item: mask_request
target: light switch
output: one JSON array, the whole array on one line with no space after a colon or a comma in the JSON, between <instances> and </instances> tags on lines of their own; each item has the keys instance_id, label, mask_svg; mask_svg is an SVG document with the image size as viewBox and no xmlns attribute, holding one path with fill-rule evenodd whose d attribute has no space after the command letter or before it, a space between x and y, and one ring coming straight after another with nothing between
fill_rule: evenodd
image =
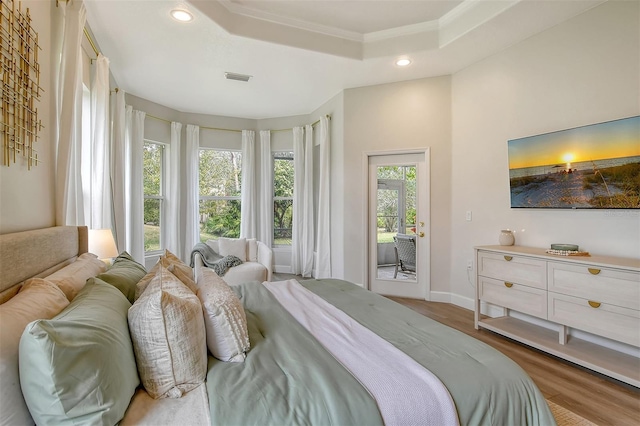
<instances>
[{"instance_id":1,"label":"light switch","mask_svg":"<svg viewBox=\"0 0 640 426\"><path fill-rule=\"evenodd\" d=\"M466 211L466 221L472 221L472 211L470 210L468 211Z\"/></svg>"}]
</instances>

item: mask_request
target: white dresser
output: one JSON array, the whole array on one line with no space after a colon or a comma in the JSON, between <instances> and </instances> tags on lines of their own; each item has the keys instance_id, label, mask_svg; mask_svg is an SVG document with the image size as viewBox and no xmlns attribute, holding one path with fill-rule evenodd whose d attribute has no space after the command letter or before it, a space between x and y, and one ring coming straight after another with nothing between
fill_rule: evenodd
<instances>
[{"instance_id":1,"label":"white dresser","mask_svg":"<svg viewBox=\"0 0 640 426\"><path fill-rule=\"evenodd\" d=\"M476 246L476 284L475 327L487 329L640 388L640 358L568 335L569 327L640 348L640 259L622 258L602 256L559 256L547 254L545 249L516 246ZM480 310L482 301L504 309L504 316L492 318L482 316ZM547 321L541 326L512 317L509 311L515 311Z\"/></svg>"}]
</instances>

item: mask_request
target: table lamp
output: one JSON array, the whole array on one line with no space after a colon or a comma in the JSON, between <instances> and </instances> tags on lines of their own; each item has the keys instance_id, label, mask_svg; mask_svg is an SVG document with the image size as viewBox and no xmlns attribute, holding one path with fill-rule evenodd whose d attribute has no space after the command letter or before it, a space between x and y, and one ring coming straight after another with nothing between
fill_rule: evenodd
<instances>
[{"instance_id":1,"label":"table lamp","mask_svg":"<svg viewBox=\"0 0 640 426\"><path fill-rule=\"evenodd\" d=\"M89 252L94 254L101 260L107 264L111 264L113 258L118 256L118 252L111 229L90 229L88 237L88 246Z\"/></svg>"}]
</instances>

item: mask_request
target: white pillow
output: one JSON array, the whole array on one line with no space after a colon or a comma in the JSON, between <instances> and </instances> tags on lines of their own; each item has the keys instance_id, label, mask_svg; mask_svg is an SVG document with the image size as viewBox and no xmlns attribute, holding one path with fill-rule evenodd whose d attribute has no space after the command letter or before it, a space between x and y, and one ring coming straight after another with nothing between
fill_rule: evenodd
<instances>
[{"instance_id":1,"label":"white pillow","mask_svg":"<svg viewBox=\"0 0 640 426\"><path fill-rule=\"evenodd\" d=\"M244 262L247 260L247 246L245 238L233 239L220 237L218 241L219 249L219 253L222 257L232 255L237 257Z\"/></svg>"},{"instance_id":2,"label":"white pillow","mask_svg":"<svg viewBox=\"0 0 640 426\"><path fill-rule=\"evenodd\" d=\"M89 278L94 277L101 273L106 271L107 265L93 254L89 253L85 253L78 257L76 261L46 277L47 280L57 285L65 294L70 302L73 300L77 294L84 286Z\"/></svg>"},{"instance_id":3,"label":"white pillow","mask_svg":"<svg viewBox=\"0 0 640 426\"><path fill-rule=\"evenodd\" d=\"M0 306L0 385L0 412L2 416L0 424L5 425L18 425L34 424L22 394L19 377L19 345L21 336L27 324L38 319L51 319L59 313L68 305L69 301L61 289L54 284L41 278L28 279L18 294Z\"/></svg>"},{"instance_id":4,"label":"white pillow","mask_svg":"<svg viewBox=\"0 0 640 426\"><path fill-rule=\"evenodd\" d=\"M223 279L218 276L212 269L202 268L199 278L197 295L203 305L206 333L207 347L213 356L223 361L243 362L245 358L245 353L250 347L246 316L243 306L236 294Z\"/></svg>"},{"instance_id":5,"label":"white pillow","mask_svg":"<svg viewBox=\"0 0 640 426\"><path fill-rule=\"evenodd\" d=\"M160 265L157 273L141 296L129 310L128 315L130 333L133 343L137 366L142 384L151 397L155 399L166 397L177 398L205 382L207 367L207 359L206 336L201 303L197 297L176 277L167 270L164 266Z\"/></svg>"}]
</instances>

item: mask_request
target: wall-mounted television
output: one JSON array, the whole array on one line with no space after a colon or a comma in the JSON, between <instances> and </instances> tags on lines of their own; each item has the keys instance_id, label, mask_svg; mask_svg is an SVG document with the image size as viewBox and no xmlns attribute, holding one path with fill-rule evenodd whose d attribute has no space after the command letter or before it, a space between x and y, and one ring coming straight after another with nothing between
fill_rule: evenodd
<instances>
[{"instance_id":1,"label":"wall-mounted television","mask_svg":"<svg viewBox=\"0 0 640 426\"><path fill-rule=\"evenodd\" d=\"M511 208L613 209L640 209L640 115L616 120L512 140L508 141L509 176L510 180Z\"/></svg>"}]
</instances>

